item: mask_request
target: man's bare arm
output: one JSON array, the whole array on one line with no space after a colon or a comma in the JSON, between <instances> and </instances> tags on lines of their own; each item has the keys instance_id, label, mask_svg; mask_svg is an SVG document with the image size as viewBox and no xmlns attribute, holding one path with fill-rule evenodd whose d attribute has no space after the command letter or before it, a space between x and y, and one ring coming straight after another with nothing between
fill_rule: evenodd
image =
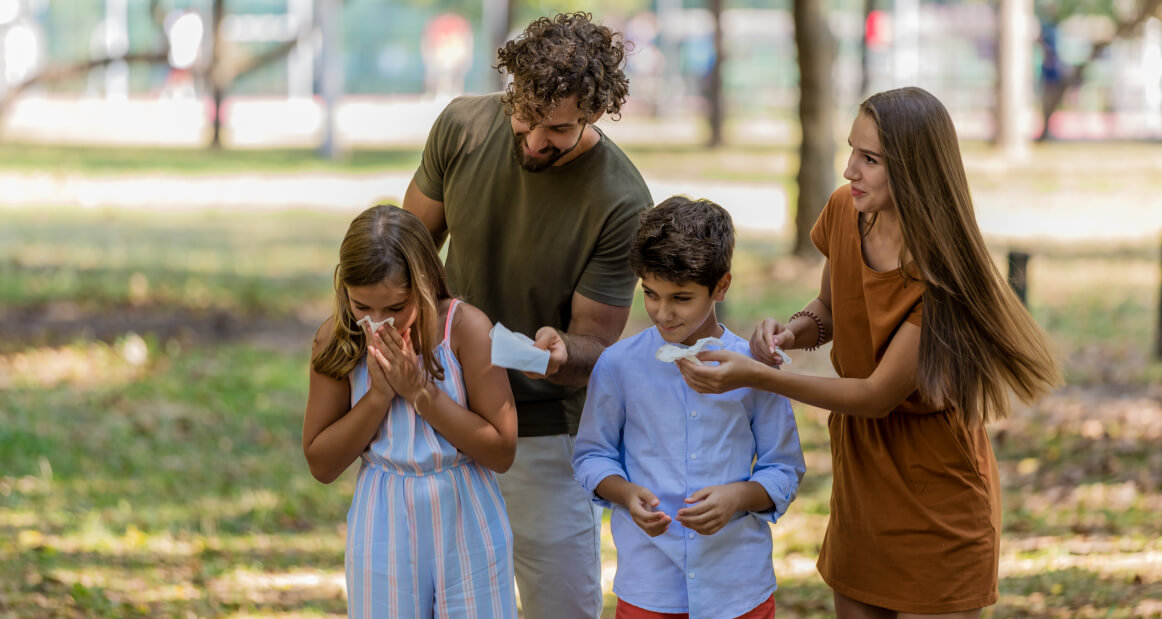
<instances>
[{"instance_id":1,"label":"man's bare arm","mask_svg":"<svg viewBox=\"0 0 1162 619\"><path fill-rule=\"evenodd\" d=\"M536 333L536 346L550 351L549 367L544 375L525 373L532 378L542 378L556 384L579 387L587 384L591 372L602 351L619 339L630 315L630 308L610 305L593 300L575 292L572 299L572 317L567 331L563 333L551 327L542 327Z\"/></svg>"},{"instance_id":2,"label":"man's bare arm","mask_svg":"<svg viewBox=\"0 0 1162 619\"><path fill-rule=\"evenodd\" d=\"M447 238L448 232L443 203L434 200L428 197L420 191L413 178L406 191L402 207L406 210L416 215L425 225L431 234L437 248L441 247Z\"/></svg>"}]
</instances>

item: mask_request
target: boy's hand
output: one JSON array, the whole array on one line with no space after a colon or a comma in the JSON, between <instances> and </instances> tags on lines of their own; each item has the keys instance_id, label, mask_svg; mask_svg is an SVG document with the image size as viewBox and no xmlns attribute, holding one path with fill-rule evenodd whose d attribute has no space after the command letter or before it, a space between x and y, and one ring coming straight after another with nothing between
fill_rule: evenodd
<instances>
[{"instance_id":1,"label":"boy's hand","mask_svg":"<svg viewBox=\"0 0 1162 619\"><path fill-rule=\"evenodd\" d=\"M690 506L680 509L677 514L677 519L680 524L702 535L711 535L723 528L738 511L742 500L743 488L738 484L728 484L711 486L701 489L684 500Z\"/></svg>"},{"instance_id":2,"label":"boy's hand","mask_svg":"<svg viewBox=\"0 0 1162 619\"><path fill-rule=\"evenodd\" d=\"M659 499L649 490L633 483L633 487L627 495L626 505L634 522L650 537L655 537L663 533L667 530L672 518L663 512L653 510L661 503Z\"/></svg>"}]
</instances>

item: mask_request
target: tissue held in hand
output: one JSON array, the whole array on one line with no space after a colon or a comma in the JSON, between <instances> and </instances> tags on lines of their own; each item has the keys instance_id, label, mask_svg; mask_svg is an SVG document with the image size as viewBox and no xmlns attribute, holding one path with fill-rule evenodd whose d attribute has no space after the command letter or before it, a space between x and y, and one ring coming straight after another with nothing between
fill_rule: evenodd
<instances>
[{"instance_id":1,"label":"tissue held in hand","mask_svg":"<svg viewBox=\"0 0 1162 619\"><path fill-rule=\"evenodd\" d=\"M382 325L394 326L394 317L390 317L382 321L376 322L372 321L369 315L366 315L357 321L357 325L367 324L371 333L375 333Z\"/></svg>"},{"instance_id":2,"label":"tissue held in hand","mask_svg":"<svg viewBox=\"0 0 1162 619\"><path fill-rule=\"evenodd\" d=\"M497 322L490 331L491 343L491 363L496 366L540 374L544 374L547 370L550 355L549 351L539 349L534 346L534 341L524 334L512 332L502 324Z\"/></svg>"},{"instance_id":3,"label":"tissue held in hand","mask_svg":"<svg viewBox=\"0 0 1162 619\"><path fill-rule=\"evenodd\" d=\"M692 346L687 347L677 344L668 343L663 345L656 351L655 356L657 360L665 362L675 362L681 358L686 358L699 366L704 364L695 356L700 352L708 345L712 344L721 347L725 344L718 338L710 337L697 340Z\"/></svg>"}]
</instances>

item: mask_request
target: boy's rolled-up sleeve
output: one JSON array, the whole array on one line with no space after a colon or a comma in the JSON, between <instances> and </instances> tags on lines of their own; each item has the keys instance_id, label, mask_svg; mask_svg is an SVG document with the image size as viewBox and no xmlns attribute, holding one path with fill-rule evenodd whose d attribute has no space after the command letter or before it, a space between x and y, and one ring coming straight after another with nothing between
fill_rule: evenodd
<instances>
[{"instance_id":1,"label":"boy's rolled-up sleeve","mask_svg":"<svg viewBox=\"0 0 1162 619\"><path fill-rule=\"evenodd\" d=\"M627 479L622 457L622 431L625 420L625 404L618 381L612 376L599 358L590 378L586 400L575 441L572 462L576 479L590 496L594 503L602 507L612 509L613 505L596 494L595 490L602 480L612 475L620 476Z\"/></svg>"},{"instance_id":2,"label":"boy's rolled-up sleeve","mask_svg":"<svg viewBox=\"0 0 1162 619\"><path fill-rule=\"evenodd\" d=\"M755 514L773 523L786 512L789 505L796 497L800 483L805 472L805 464L793 412L788 398L771 393L754 390L754 409L751 424L756 446L756 460L750 480L758 483L764 488L774 504L773 509Z\"/></svg>"}]
</instances>

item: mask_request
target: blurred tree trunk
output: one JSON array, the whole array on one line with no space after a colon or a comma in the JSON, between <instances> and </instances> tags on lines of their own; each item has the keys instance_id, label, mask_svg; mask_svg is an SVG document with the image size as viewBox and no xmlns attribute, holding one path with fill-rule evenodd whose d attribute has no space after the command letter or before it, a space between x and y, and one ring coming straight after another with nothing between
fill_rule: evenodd
<instances>
[{"instance_id":1,"label":"blurred tree trunk","mask_svg":"<svg viewBox=\"0 0 1162 619\"><path fill-rule=\"evenodd\" d=\"M484 32L487 43L487 52L489 56L485 59L488 67L496 66L497 58L497 50L507 42L508 34L514 26L516 0L483 0L483 20ZM505 76L493 70L493 78L490 82L491 86L498 90L505 88Z\"/></svg>"},{"instance_id":2,"label":"blurred tree trunk","mask_svg":"<svg viewBox=\"0 0 1162 619\"><path fill-rule=\"evenodd\" d=\"M725 108L722 70L724 59L724 49L722 27L722 16L724 0L709 0L709 8L712 15L714 59L708 77L707 91L708 109L708 122L710 130L708 146L712 148L720 147L724 141L723 131Z\"/></svg>"},{"instance_id":3,"label":"blurred tree trunk","mask_svg":"<svg viewBox=\"0 0 1162 619\"><path fill-rule=\"evenodd\" d=\"M211 8L211 44L209 65L207 69L208 83L211 93L213 110L212 119L212 133L210 148L216 150L221 148L222 105L225 93L222 76L224 60L223 39L221 33L221 26L224 15L224 0L213 0Z\"/></svg>"},{"instance_id":4,"label":"blurred tree trunk","mask_svg":"<svg viewBox=\"0 0 1162 619\"><path fill-rule=\"evenodd\" d=\"M1158 317L1156 329L1155 340L1154 358L1158 361L1162 361L1162 286L1160 286L1160 293L1157 313L1158 311ZM1160 264L1162 264L1162 253L1160 253Z\"/></svg>"},{"instance_id":5,"label":"blurred tree trunk","mask_svg":"<svg viewBox=\"0 0 1162 619\"><path fill-rule=\"evenodd\" d=\"M874 0L863 0L863 8L862 12L863 16L861 34L860 63L860 75L859 96L860 102L867 97L870 79L869 72L869 52L868 25L875 6Z\"/></svg>"},{"instance_id":6,"label":"blurred tree trunk","mask_svg":"<svg viewBox=\"0 0 1162 619\"><path fill-rule=\"evenodd\" d=\"M836 43L827 23L824 3L817 0L794 0L795 35L800 76L800 94L799 113L801 126L800 165L797 180L799 189L795 219L796 231L794 254L807 259L819 256L810 240L810 230L834 188L835 142L834 116L835 92L831 76L836 53Z\"/></svg>"},{"instance_id":7,"label":"blurred tree trunk","mask_svg":"<svg viewBox=\"0 0 1162 619\"><path fill-rule=\"evenodd\" d=\"M316 0L322 43L320 52L321 82L321 93L324 106L324 135L319 151L322 156L330 160L340 159L341 150L336 138L335 108L343 90L344 74L341 52L342 41L341 28L342 9L341 0Z\"/></svg>"},{"instance_id":8,"label":"blurred tree trunk","mask_svg":"<svg viewBox=\"0 0 1162 619\"><path fill-rule=\"evenodd\" d=\"M1028 145L1020 121L1029 105L1029 96L1032 80L1029 71L1032 47L1028 38L1029 27L1032 21L1033 7L1032 0L1000 0L998 8L1001 34L998 38L996 101L996 128L995 143L1009 159L1021 159L1028 155Z\"/></svg>"}]
</instances>

